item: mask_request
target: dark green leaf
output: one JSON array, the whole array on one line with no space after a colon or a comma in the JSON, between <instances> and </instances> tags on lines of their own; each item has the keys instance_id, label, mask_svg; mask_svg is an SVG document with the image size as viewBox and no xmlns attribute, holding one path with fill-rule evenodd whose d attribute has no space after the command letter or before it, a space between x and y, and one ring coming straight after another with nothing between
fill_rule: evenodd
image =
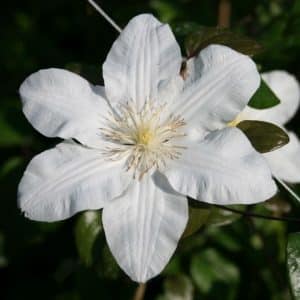
<instances>
[{"instance_id":1,"label":"dark green leaf","mask_svg":"<svg viewBox=\"0 0 300 300\"><path fill-rule=\"evenodd\" d=\"M271 123L260 121L253 121L247 120L239 123L237 127L243 131L250 141L255 149L260 153L264 153L272 151L280 148L285 145L289 142L289 138L285 131L279 127Z\"/></svg>"},{"instance_id":2,"label":"dark green leaf","mask_svg":"<svg viewBox=\"0 0 300 300\"><path fill-rule=\"evenodd\" d=\"M199 51L200 51L211 44L218 44L225 45L247 55L254 55L262 51L262 46L255 41L249 38L232 32L227 29L218 27L209 27L201 26L197 31L191 34L186 38L185 45L188 57L192 57L198 55Z\"/></svg>"},{"instance_id":3,"label":"dark green leaf","mask_svg":"<svg viewBox=\"0 0 300 300\"><path fill-rule=\"evenodd\" d=\"M120 274L120 268L112 255L110 250L108 246L106 244L102 249L100 258L96 265L96 270L98 274L101 278L112 279L117 279ZM101 249L97 249L98 252Z\"/></svg>"},{"instance_id":4,"label":"dark green leaf","mask_svg":"<svg viewBox=\"0 0 300 300\"><path fill-rule=\"evenodd\" d=\"M88 211L83 213L78 217L75 228L75 237L77 249L80 257L84 264L88 266L92 265L93 255L93 248L99 234L102 230L101 219L101 215L99 211Z\"/></svg>"},{"instance_id":5,"label":"dark green leaf","mask_svg":"<svg viewBox=\"0 0 300 300\"><path fill-rule=\"evenodd\" d=\"M5 176L7 175L15 169L19 167L23 162L23 158L22 157L14 156L5 161L1 167L0 172L0 179Z\"/></svg>"},{"instance_id":6,"label":"dark green leaf","mask_svg":"<svg viewBox=\"0 0 300 300\"><path fill-rule=\"evenodd\" d=\"M210 209L204 208L197 208L190 206L189 207L189 218L188 223L182 237L184 238L189 236L193 234L199 230L205 224L209 218L210 214Z\"/></svg>"},{"instance_id":7,"label":"dark green leaf","mask_svg":"<svg viewBox=\"0 0 300 300\"><path fill-rule=\"evenodd\" d=\"M299 300L300 298L300 233L293 233L288 236L287 252L287 265L289 276L292 293L295 299L295 300Z\"/></svg>"},{"instance_id":8,"label":"dark green leaf","mask_svg":"<svg viewBox=\"0 0 300 300\"><path fill-rule=\"evenodd\" d=\"M261 83L259 88L253 96L249 102L248 105L253 108L260 109L264 109L272 107L277 105L281 102L278 98L270 88L265 82L262 78Z\"/></svg>"}]
</instances>

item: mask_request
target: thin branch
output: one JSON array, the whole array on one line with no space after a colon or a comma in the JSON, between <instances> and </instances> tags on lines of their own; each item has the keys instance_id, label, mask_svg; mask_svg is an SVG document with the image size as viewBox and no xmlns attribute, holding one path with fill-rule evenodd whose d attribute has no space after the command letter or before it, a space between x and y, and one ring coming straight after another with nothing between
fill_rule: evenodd
<instances>
[{"instance_id":1,"label":"thin branch","mask_svg":"<svg viewBox=\"0 0 300 300\"><path fill-rule=\"evenodd\" d=\"M145 293L146 289L146 283L140 283L137 288L134 295L133 300L143 300L144 298Z\"/></svg>"},{"instance_id":2,"label":"thin branch","mask_svg":"<svg viewBox=\"0 0 300 300\"><path fill-rule=\"evenodd\" d=\"M237 209L221 205L212 205L214 206L221 209L232 212L238 214L248 217L252 217L257 218L271 220L275 221L288 222L295 222L300 223L300 219L299 218L289 217L281 217L269 216L255 213L247 211L241 211Z\"/></svg>"},{"instance_id":3,"label":"thin branch","mask_svg":"<svg viewBox=\"0 0 300 300\"><path fill-rule=\"evenodd\" d=\"M228 28L230 27L231 11L231 1L229 0L219 0L218 17L218 26L226 28Z\"/></svg>"},{"instance_id":4,"label":"thin branch","mask_svg":"<svg viewBox=\"0 0 300 300\"><path fill-rule=\"evenodd\" d=\"M92 0L87 0L95 9L98 12L115 28L113 29L116 29L120 34L122 30L110 16L97 4Z\"/></svg>"}]
</instances>

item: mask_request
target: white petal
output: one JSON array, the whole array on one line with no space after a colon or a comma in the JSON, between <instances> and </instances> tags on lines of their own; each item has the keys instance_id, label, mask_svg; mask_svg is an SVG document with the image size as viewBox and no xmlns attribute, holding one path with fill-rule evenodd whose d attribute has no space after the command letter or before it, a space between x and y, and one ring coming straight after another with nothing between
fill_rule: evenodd
<instances>
[{"instance_id":1,"label":"white petal","mask_svg":"<svg viewBox=\"0 0 300 300\"><path fill-rule=\"evenodd\" d=\"M289 121L296 113L299 107L300 101L300 87L298 82L294 76L284 71L274 71L262 74L262 77L277 96L280 99L281 103L273 107L266 109L256 109L248 107L244 110L241 116L242 119L255 120L259 120L271 122L276 124L283 125Z\"/></svg>"},{"instance_id":2,"label":"white petal","mask_svg":"<svg viewBox=\"0 0 300 300\"><path fill-rule=\"evenodd\" d=\"M274 151L265 154L271 168L273 174L278 178L291 183L296 183L300 182L300 142L297 136L292 132L288 132L289 137L291 141L286 145Z\"/></svg>"},{"instance_id":3,"label":"white petal","mask_svg":"<svg viewBox=\"0 0 300 300\"><path fill-rule=\"evenodd\" d=\"M262 155L256 152L244 134L238 128L226 128L222 130L215 131L207 135L204 140L196 144L191 145L188 149L184 151L181 158L172 162L164 172L171 185L174 189L182 194L186 195L204 202L219 204L247 204L259 202L266 200L275 194L276 190L276 186L272 178L270 170L265 160Z\"/></svg>"},{"instance_id":4,"label":"white petal","mask_svg":"<svg viewBox=\"0 0 300 300\"><path fill-rule=\"evenodd\" d=\"M143 14L132 19L122 32L113 45L103 66L103 73L106 91L109 100L115 103L132 100L136 102L138 106L142 106L146 99L156 100L158 87L160 81L168 79L179 74L181 63L181 58L180 49L169 26L161 23L151 15L147 14Z\"/></svg>"},{"instance_id":5,"label":"white petal","mask_svg":"<svg viewBox=\"0 0 300 300\"><path fill-rule=\"evenodd\" d=\"M170 79L161 81L159 84L158 89L158 99L160 99L165 103L169 103L172 107L172 104L177 97L182 91L184 83L183 78L179 75L174 77Z\"/></svg>"},{"instance_id":6,"label":"white petal","mask_svg":"<svg viewBox=\"0 0 300 300\"><path fill-rule=\"evenodd\" d=\"M133 183L125 194L114 200L104 207L102 218L107 241L110 248L120 267L130 276L132 280L139 282L144 282L160 273L165 266L176 249L178 241L184 230L188 219L188 209L186 197L165 192L157 187L150 176L146 176L141 181L137 181Z\"/></svg>"},{"instance_id":7,"label":"white petal","mask_svg":"<svg viewBox=\"0 0 300 300\"><path fill-rule=\"evenodd\" d=\"M28 218L40 221L55 221L64 219L70 217L79 211L91 209L101 209L106 202L119 195L126 189L129 180L127 175L121 172L121 162L108 162L104 161L99 151L87 148L72 142L62 142L52 149L44 152L36 156L29 164L24 174L19 186L18 195L19 206Z\"/></svg>"},{"instance_id":8,"label":"white petal","mask_svg":"<svg viewBox=\"0 0 300 300\"><path fill-rule=\"evenodd\" d=\"M255 64L249 57L239 53L225 46L215 45L211 45L201 51L198 57L194 59L194 62L187 62L195 66L187 70L191 78L187 80L185 91L179 97L174 105L174 111L180 112L188 123L200 126L205 130L213 130L221 128L226 124L234 119L244 108L257 89L260 83L260 77Z\"/></svg>"},{"instance_id":9,"label":"white petal","mask_svg":"<svg viewBox=\"0 0 300 300\"><path fill-rule=\"evenodd\" d=\"M74 73L65 70L52 68L39 71L29 76L23 83L20 88L20 93L23 104L23 110L25 115L31 124L40 132L44 135L50 137L60 137L66 139L75 138L84 144L95 146L101 143L99 136L99 131L101 115L107 111L107 103L101 95L101 88L93 86L80 76Z\"/></svg>"}]
</instances>

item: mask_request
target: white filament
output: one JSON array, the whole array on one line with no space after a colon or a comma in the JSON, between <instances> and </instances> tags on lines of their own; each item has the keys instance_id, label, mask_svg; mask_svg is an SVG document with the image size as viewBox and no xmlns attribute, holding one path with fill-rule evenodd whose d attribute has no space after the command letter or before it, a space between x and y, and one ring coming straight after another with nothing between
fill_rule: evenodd
<instances>
[{"instance_id":1,"label":"white filament","mask_svg":"<svg viewBox=\"0 0 300 300\"><path fill-rule=\"evenodd\" d=\"M106 13L105 12L101 7L92 0L88 0L88 1L95 9L97 11L114 27L120 34L122 30L110 16Z\"/></svg>"},{"instance_id":2,"label":"white filament","mask_svg":"<svg viewBox=\"0 0 300 300\"><path fill-rule=\"evenodd\" d=\"M151 101L147 101L142 109L137 109L136 105L130 102L122 105L117 109L117 113L111 111L106 121L106 128L101 128L101 132L104 139L111 143L110 147L104 149L104 154L110 159L115 160L119 160L123 158L127 158L127 171L132 170L134 177L142 178L151 168L160 169L165 166L167 160L173 160L179 158L181 151L186 148L181 145L180 139L185 135L182 130L185 125L184 120L179 116L175 116L172 114L168 114L166 105L157 105Z\"/></svg>"},{"instance_id":3,"label":"white filament","mask_svg":"<svg viewBox=\"0 0 300 300\"><path fill-rule=\"evenodd\" d=\"M275 178L283 187L284 188L297 200L300 202L300 198L287 184L280 179L274 176Z\"/></svg>"}]
</instances>

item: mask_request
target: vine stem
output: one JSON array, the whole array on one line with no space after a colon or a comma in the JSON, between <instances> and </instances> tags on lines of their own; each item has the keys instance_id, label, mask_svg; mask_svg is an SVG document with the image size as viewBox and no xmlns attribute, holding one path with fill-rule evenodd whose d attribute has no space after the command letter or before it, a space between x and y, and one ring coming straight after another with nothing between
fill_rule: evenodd
<instances>
[{"instance_id":1,"label":"vine stem","mask_svg":"<svg viewBox=\"0 0 300 300\"><path fill-rule=\"evenodd\" d=\"M133 300L143 300L144 298L145 293L146 289L146 283L140 283L137 288L134 295Z\"/></svg>"},{"instance_id":2,"label":"vine stem","mask_svg":"<svg viewBox=\"0 0 300 300\"><path fill-rule=\"evenodd\" d=\"M95 10L103 16L105 20L111 24L114 28L115 29L116 29L120 34L122 30L110 16L94 1L92 0L87 0L95 9Z\"/></svg>"},{"instance_id":3,"label":"vine stem","mask_svg":"<svg viewBox=\"0 0 300 300\"><path fill-rule=\"evenodd\" d=\"M229 0L219 0L218 17L218 26L226 28L228 28L230 27L231 11L231 1Z\"/></svg>"},{"instance_id":4,"label":"vine stem","mask_svg":"<svg viewBox=\"0 0 300 300\"><path fill-rule=\"evenodd\" d=\"M248 211L241 211L237 209L229 207L222 205L212 205L214 206L221 209L228 211L248 217L252 217L257 218L271 220L275 221L288 222L295 222L300 223L300 219L299 218L289 217L281 217L269 216L255 213Z\"/></svg>"}]
</instances>

